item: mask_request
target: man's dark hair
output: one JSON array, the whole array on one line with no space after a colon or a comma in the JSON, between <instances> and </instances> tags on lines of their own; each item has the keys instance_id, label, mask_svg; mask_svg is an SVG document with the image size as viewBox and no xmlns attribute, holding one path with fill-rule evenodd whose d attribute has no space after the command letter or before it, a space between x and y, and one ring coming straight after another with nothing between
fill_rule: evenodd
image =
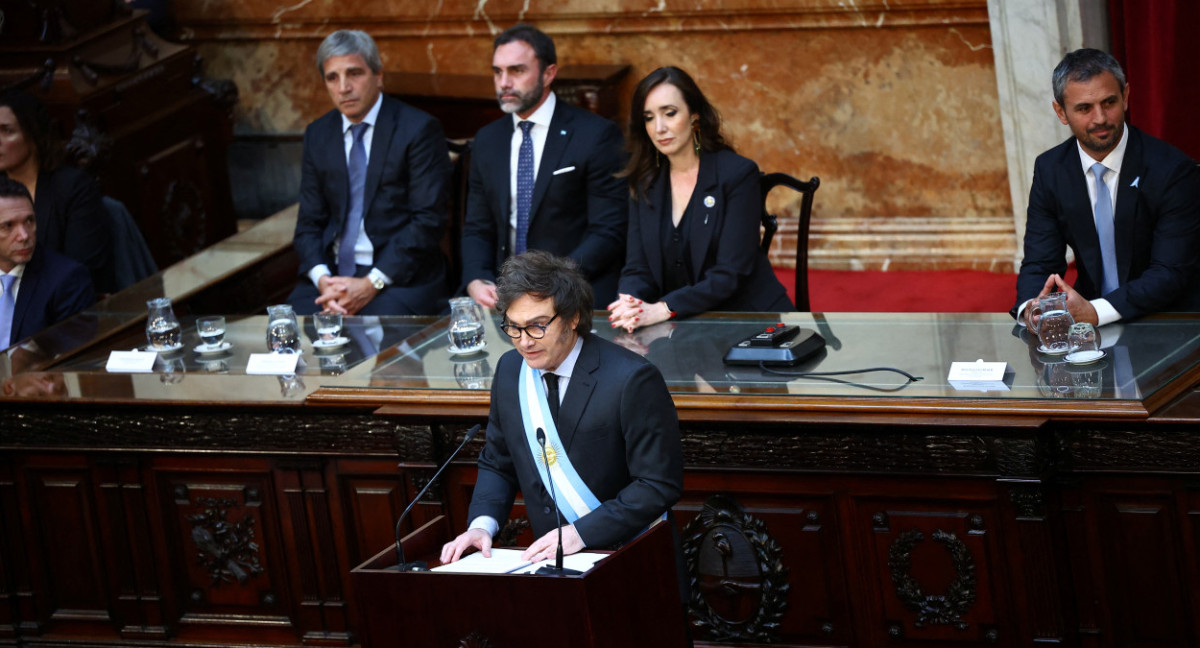
<instances>
[{"instance_id":1,"label":"man's dark hair","mask_svg":"<svg viewBox=\"0 0 1200 648\"><path fill-rule=\"evenodd\" d=\"M4 174L0 174L0 198L24 198L32 203L32 199L28 190L23 184L10 178Z\"/></svg>"},{"instance_id":2,"label":"man's dark hair","mask_svg":"<svg viewBox=\"0 0 1200 648\"><path fill-rule=\"evenodd\" d=\"M575 331L581 335L590 331L592 326L593 291L589 283L579 271L576 261L566 257L559 257L544 251L534 250L508 258L502 265L497 283L497 310L506 317L507 310L514 301L525 294L538 299L552 298L557 317L567 322L579 316Z\"/></svg>"},{"instance_id":3,"label":"man's dark hair","mask_svg":"<svg viewBox=\"0 0 1200 648\"><path fill-rule=\"evenodd\" d=\"M1065 109L1064 101L1065 89L1068 82L1085 82L1105 72L1112 73L1123 93L1126 83L1126 77L1119 63L1108 53L1096 49L1084 48L1067 54L1056 67L1052 76L1053 95L1056 102Z\"/></svg>"},{"instance_id":4,"label":"man's dark hair","mask_svg":"<svg viewBox=\"0 0 1200 648\"><path fill-rule=\"evenodd\" d=\"M495 38L493 48L493 52L501 46L517 40L527 43L534 51L535 55L539 62L539 71L544 71L548 65L557 64L557 58L555 44L549 36L532 25L522 23L509 28Z\"/></svg>"}]
</instances>

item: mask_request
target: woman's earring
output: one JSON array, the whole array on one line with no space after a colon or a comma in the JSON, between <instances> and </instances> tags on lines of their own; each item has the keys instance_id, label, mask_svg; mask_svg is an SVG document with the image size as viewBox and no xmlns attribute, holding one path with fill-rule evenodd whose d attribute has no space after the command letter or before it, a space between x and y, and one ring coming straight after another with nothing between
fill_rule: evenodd
<instances>
[{"instance_id":1,"label":"woman's earring","mask_svg":"<svg viewBox=\"0 0 1200 648\"><path fill-rule=\"evenodd\" d=\"M701 154L701 144L699 132L698 127L694 131L694 148L697 155Z\"/></svg>"}]
</instances>

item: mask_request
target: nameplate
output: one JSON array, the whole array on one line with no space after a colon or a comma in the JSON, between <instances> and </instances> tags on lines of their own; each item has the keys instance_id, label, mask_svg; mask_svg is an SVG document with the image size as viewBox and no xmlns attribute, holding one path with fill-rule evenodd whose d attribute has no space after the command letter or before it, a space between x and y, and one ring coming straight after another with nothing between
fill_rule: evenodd
<instances>
[{"instance_id":1,"label":"nameplate","mask_svg":"<svg viewBox=\"0 0 1200 648\"><path fill-rule=\"evenodd\" d=\"M951 386L958 390L977 391L1006 391L1011 390L1004 380L1008 367L1007 362L985 362L981 359L974 362L953 362L951 366L947 380Z\"/></svg>"},{"instance_id":2,"label":"nameplate","mask_svg":"<svg viewBox=\"0 0 1200 648\"><path fill-rule=\"evenodd\" d=\"M245 373L251 375L284 375L295 374L300 354L264 353L254 353L250 354Z\"/></svg>"},{"instance_id":3,"label":"nameplate","mask_svg":"<svg viewBox=\"0 0 1200 648\"><path fill-rule=\"evenodd\" d=\"M151 373L158 354L154 352L138 351L112 351L105 365L106 371L116 373Z\"/></svg>"}]
</instances>

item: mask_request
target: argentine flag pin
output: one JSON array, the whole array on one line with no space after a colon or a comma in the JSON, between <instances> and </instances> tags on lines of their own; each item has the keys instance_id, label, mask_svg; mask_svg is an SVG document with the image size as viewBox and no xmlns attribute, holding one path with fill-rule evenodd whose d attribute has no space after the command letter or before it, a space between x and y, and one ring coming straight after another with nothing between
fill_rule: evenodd
<instances>
[{"instance_id":1,"label":"argentine flag pin","mask_svg":"<svg viewBox=\"0 0 1200 648\"><path fill-rule=\"evenodd\" d=\"M711 208L715 205L715 201L714 197L710 195L705 197L704 201L704 205L709 208Z\"/></svg>"},{"instance_id":2,"label":"argentine flag pin","mask_svg":"<svg viewBox=\"0 0 1200 648\"><path fill-rule=\"evenodd\" d=\"M1136 189L1139 185L1140 180L1140 176L1138 176L1131 184L1130 186Z\"/></svg>"}]
</instances>

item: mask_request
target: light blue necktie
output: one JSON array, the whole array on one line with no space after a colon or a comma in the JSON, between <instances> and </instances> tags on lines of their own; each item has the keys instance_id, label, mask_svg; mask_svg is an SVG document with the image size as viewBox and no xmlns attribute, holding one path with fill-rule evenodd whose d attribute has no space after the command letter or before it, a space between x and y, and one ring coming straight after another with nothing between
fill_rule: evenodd
<instances>
[{"instance_id":1,"label":"light blue necktie","mask_svg":"<svg viewBox=\"0 0 1200 648\"><path fill-rule=\"evenodd\" d=\"M355 260L355 244L359 235L363 215L367 159L363 138L370 124L362 122L351 126L353 139L348 162L348 178L350 191L346 217L338 252L337 267L339 276L355 276L356 265Z\"/></svg>"},{"instance_id":2,"label":"light blue necktie","mask_svg":"<svg viewBox=\"0 0 1200 648\"><path fill-rule=\"evenodd\" d=\"M517 226L514 253L520 254L527 250L527 239L534 182L534 165L533 144L530 131L534 124L530 121L523 121L518 124L523 132L523 138L519 149L517 173Z\"/></svg>"},{"instance_id":3,"label":"light blue necktie","mask_svg":"<svg viewBox=\"0 0 1200 648\"><path fill-rule=\"evenodd\" d=\"M1101 283L1101 296L1106 295L1117 289L1118 285L1118 275L1115 245L1113 206L1108 187L1103 178L1108 168L1098 162L1090 168L1096 179L1096 201L1094 207L1094 219L1101 249L1103 265L1103 275Z\"/></svg>"},{"instance_id":4,"label":"light blue necktie","mask_svg":"<svg viewBox=\"0 0 1200 648\"><path fill-rule=\"evenodd\" d=\"M0 277L0 282L3 286L3 292L0 296L0 349L6 349L10 344L10 339L15 308L15 300L12 293L12 287L16 277L15 275L4 275Z\"/></svg>"}]
</instances>

